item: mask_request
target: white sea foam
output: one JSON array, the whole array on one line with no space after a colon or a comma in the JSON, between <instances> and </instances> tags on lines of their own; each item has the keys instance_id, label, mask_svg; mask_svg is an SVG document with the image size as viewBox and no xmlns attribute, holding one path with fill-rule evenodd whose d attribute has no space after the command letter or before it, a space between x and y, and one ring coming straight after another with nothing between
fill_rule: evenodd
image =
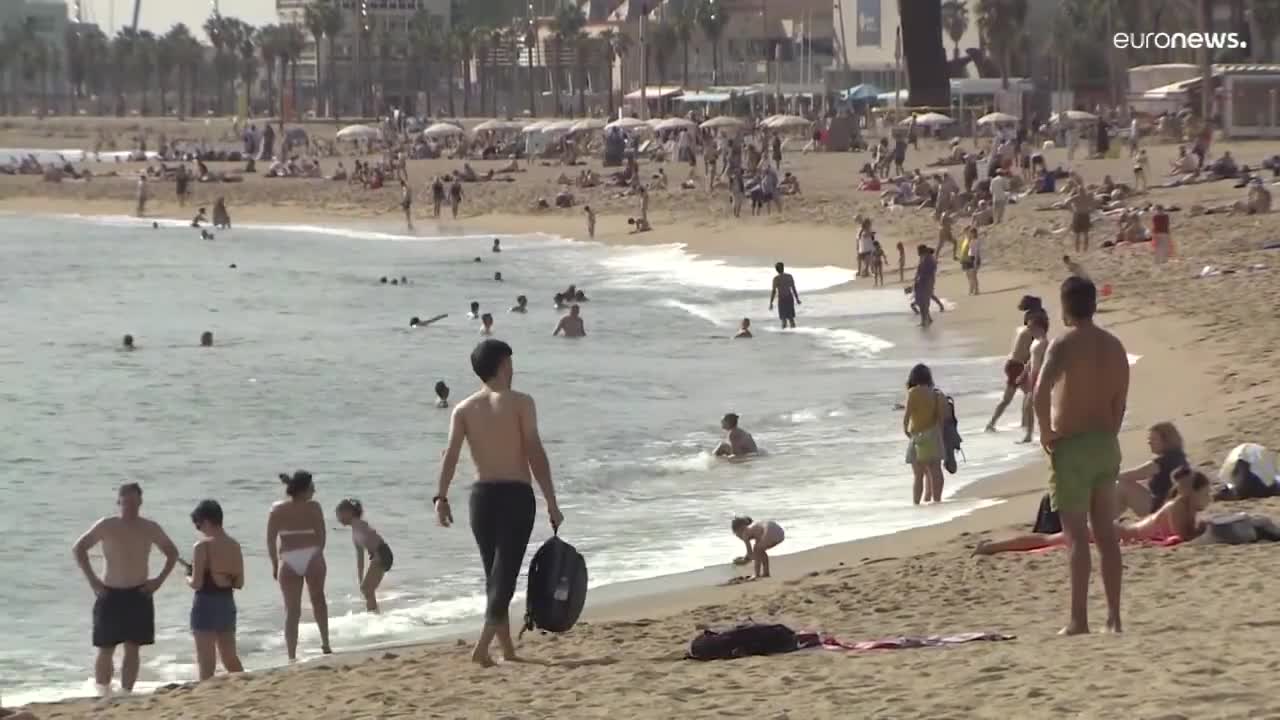
<instances>
[{"instance_id":1,"label":"white sea foam","mask_svg":"<svg viewBox=\"0 0 1280 720\"><path fill-rule=\"evenodd\" d=\"M860 358L866 358L894 347L892 342L857 330L803 326L798 327L784 331L779 328L769 327L765 331L777 333L782 332L811 336L819 343L840 354Z\"/></svg>"},{"instance_id":2,"label":"white sea foam","mask_svg":"<svg viewBox=\"0 0 1280 720\"><path fill-rule=\"evenodd\" d=\"M770 287L775 273L772 267L735 265L721 259L709 259L687 252L683 243L663 246L615 248L601 263L621 276L617 282L632 287L650 287L657 284L710 288L734 291L762 290ZM848 283L854 279L855 272L846 268L832 266L793 268L801 292L822 290Z\"/></svg>"}]
</instances>

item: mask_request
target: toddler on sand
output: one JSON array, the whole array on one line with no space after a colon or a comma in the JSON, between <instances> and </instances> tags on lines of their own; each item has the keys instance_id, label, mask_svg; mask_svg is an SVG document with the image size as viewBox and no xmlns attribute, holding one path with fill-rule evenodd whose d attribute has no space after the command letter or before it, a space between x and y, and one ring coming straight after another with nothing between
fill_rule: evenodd
<instances>
[{"instance_id":1,"label":"toddler on sand","mask_svg":"<svg viewBox=\"0 0 1280 720\"><path fill-rule=\"evenodd\" d=\"M731 523L731 529L735 536L744 541L746 552L745 556L734 560L734 564L743 565L754 562L754 576L758 578L770 576L769 558L766 552L781 543L785 537L783 529L775 521L767 520L756 523L749 516L734 517Z\"/></svg>"}]
</instances>

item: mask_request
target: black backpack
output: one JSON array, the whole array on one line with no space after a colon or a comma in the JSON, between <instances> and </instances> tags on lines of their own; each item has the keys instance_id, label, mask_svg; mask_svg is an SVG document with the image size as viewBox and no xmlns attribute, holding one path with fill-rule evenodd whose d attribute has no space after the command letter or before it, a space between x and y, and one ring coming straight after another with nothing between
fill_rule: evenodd
<instances>
[{"instance_id":1,"label":"black backpack","mask_svg":"<svg viewBox=\"0 0 1280 720\"><path fill-rule=\"evenodd\" d=\"M945 395L945 410L942 422L942 432L944 451L944 466L949 473L955 474L958 469L956 458L957 451L962 453L960 449L963 441L958 428L958 418L956 412L954 399L949 395Z\"/></svg>"},{"instance_id":2,"label":"black backpack","mask_svg":"<svg viewBox=\"0 0 1280 720\"><path fill-rule=\"evenodd\" d=\"M691 641L687 659L703 661L740 658L750 656L786 653L798 650L797 634L786 626L777 624L751 624L741 625L722 632L707 629Z\"/></svg>"},{"instance_id":3,"label":"black backpack","mask_svg":"<svg viewBox=\"0 0 1280 720\"><path fill-rule=\"evenodd\" d=\"M528 573L528 585L524 631L535 629L556 633L567 632L577 621L585 604L588 582L588 572L584 559L573 546L554 536L542 545L531 560Z\"/></svg>"}]
</instances>

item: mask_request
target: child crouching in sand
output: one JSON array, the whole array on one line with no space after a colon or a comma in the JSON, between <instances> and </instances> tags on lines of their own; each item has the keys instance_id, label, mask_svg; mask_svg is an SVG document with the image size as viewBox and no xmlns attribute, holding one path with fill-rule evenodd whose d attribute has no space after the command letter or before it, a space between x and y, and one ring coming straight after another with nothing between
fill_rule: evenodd
<instances>
[{"instance_id":1,"label":"child crouching in sand","mask_svg":"<svg viewBox=\"0 0 1280 720\"><path fill-rule=\"evenodd\" d=\"M747 554L741 558L735 558L734 563L742 566L753 561L755 578L770 577L769 557L766 552L778 545L786 538L783 529L775 521L769 520L756 523L750 517L740 516L734 518L731 523L731 529L735 536L744 541Z\"/></svg>"},{"instance_id":2,"label":"child crouching in sand","mask_svg":"<svg viewBox=\"0 0 1280 720\"><path fill-rule=\"evenodd\" d=\"M393 562L393 554L388 545L374 529L363 518L363 508L358 500L348 498L341 501L336 508L337 518L341 525L351 527L353 543L356 551L357 574L360 590L366 601L366 607L369 612L378 612L376 591L386 572L391 569ZM369 569L365 571L365 552L369 558Z\"/></svg>"}]
</instances>

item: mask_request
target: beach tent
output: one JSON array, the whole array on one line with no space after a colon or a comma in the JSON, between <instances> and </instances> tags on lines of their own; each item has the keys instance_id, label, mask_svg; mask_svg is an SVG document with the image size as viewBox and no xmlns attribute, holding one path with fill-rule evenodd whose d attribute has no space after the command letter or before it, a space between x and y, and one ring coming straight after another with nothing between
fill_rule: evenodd
<instances>
[{"instance_id":1,"label":"beach tent","mask_svg":"<svg viewBox=\"0 0 1280 720\"><path fill-rule=\"evenodd\" d=\"M703 129L735 129L739 128L743 125L743 121L735 117L729 116L718 116L702 123L699 127Z\"/></svg>"},{"instance_id":2,"label":"beach tent","mask_svg":"<svg viewBox=\"0 0 1280 720\"><path fill-rule=\"evenodd\" d=\"M466 134L464 130L458 126L447 123L435 123L421 132L425 137L440 138Z\"/></svg>"},{"instance_id":3,"label":"beach tent","mask_svg":"<svg viewBox=\"0 0 1280 720\"><path fill-rule=\"evenodd\" d=\"M636 118L629 117L625 117L607 124L605 127L608 129L612 129L616 128L621 130L630 131L640 130L641 129L648 130L652 127L644 121Z\"/></svg>"},{"instance_id":4,"label":"beach tent","mask_svg":"<svg viewBox=\"0 0 1280 720\"><path fill-rule=\"evenodd\" d=\"M979 118L976 123L980 126L989 125L1012 124L1019 122L1017 117L1001 112L993 112Z\"/></svg>"},{"instance_id":5,"label":"beach tent","mask_svg":"<svg viewBox=\"0 0 1280 720\"><path fill-rule=\"evenodd\" d=\"M365 125L350 125L338 131L336 135L336 140L369 140L381 137L381 132L376 128Z\"/></svg>"},{"instance_id":6,"label":"beach tent","mask_svg":"<svg viewBox=\"0 0 1280 720\"><path fill-rule=\"evenodd\" d=\"M606 124L605 120L598 118L587 118L574 123L571 128L571 132L585 132L601 130L605 128Z\"/></svg>"},{"instance_id":7,"label":"beach tent","mask_svg":"<svg viewBox=\"0 0 1280 720\"><path fill-rule=\"evenodd\" d=\"M666 119L654 126L655 130L660 131L673 131L694 129L698 126L693 122L684 118L675 117Z\"/></svg>"},{"instance_id":8,"label":"beach tent","mask_svg":"<svg viewBox=\"0 0 1280 720\"><path fill-rule=\"evenodd\" d=\"M1241 461L1248 463L1250 472L1255 475L1266 485L1275 488L1280 481L1280 477L1277 473L1277 453L1261 445L1253 443L1247 443L1236 446L1229 452L1219 471L1219 479L1222 483L1233 486L1232 477L1236 464Z\"/></svg>"},{"instance_id":9,"label":"beach tent","mask_svg":"<svg viewBox=\"0 0 1280 720\"><path fill-rule=\"evenodd\" d=\"M928 112L915 116L916 125L923 127L937 127L953 123L955 121L948 116L934 112ZM911 124L911 118L909 117L900 122L900 125L907 126Z\"/></svg>"}]
</instances>

